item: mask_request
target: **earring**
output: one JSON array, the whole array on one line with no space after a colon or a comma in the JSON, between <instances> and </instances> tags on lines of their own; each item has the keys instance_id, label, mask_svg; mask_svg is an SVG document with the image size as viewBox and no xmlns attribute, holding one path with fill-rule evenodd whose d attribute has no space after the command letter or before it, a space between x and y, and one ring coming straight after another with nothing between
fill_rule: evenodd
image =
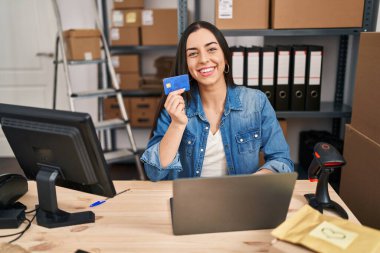
<instances>
[{"instance_id":1,"label":"earring","mask_svg":"<svg viewBox=\"0 0 380 253\"><path fill-rule=\"evenodd\" d=\"M230 67L227 63L224 71L225 74L228 74L230 70ZM227 67L227 72L226 70Z\"/></svg>"}]
</instances>

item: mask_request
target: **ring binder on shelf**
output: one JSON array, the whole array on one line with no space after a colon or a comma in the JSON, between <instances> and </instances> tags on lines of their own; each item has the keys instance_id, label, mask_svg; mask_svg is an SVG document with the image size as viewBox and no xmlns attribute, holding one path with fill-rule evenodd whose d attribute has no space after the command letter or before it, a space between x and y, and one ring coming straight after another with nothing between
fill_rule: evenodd
<instances>
[{"instance_id":1,"label":"ring binder on shelf","mask_svg":"<svg viewBox=\"0 0 380 253\"><path fill-rule=\"evenodd\" d=\"M320 111L321 89L321 77L322 73L323 51L323 46L308 46L307 57L307 72L306 79L307 77L306 88L306 93L305 110L314 111Z\"/></svg>"},{"instance_id":2,"label":"ring binder on shelf","mask_svg":"<svg viewBox=\"0 0 380 253\"><path fill-rule=\"evenodd\" d=\"M268 99L274 108L275 102L274 76L275 72L275 51L276 51L275 47L270 46L266 46L262 48L261 57L262 62L261 66L262 66L261 90L266 94Z\"/></svg>"},{"instance_id":3,"label":"ring binder on shelf","mask_svg":"<svg viewBox=\"0 0 380 253\"><path fill-rule=\"evenodd\" d=\"M301 111L305 109L305 97L306 75L306 68L307 50L307 46L293 46L292 51L292 67L291 97L290 106L291 110L296 111Z\"/></svg>"},{"instance_id":4,"label":"ring binder on shelf","mask_svg":"<svg viewBox=\"0 0 380 253\"><path fill-rule=\"evenodd\" d=\"M232 47L230 48L232 55L232 72L234 83L237 85L243 85L246 83L244 82L246 79L245 74L246 74L244 70L245 68L245 56L244 58L245 52L245 48L243 47Z\"/></svg>"},{"instance_id":5,"label":"ring binder on shelf","mask_svg":"<svg viewBox=\"0 0 380 253\"><path fill-rule=\"evenodd\" d=\"M260 79L259 81L260 75L260 56L261 48L259 47L253 46L249 48L246 48L246 55L245 53L246 61L246 71L244 71L248 74L246 75L247 79L245 83L246 83L248 87L258 89L260 89Z\"/></svg>"},{"instance_id":6,"label":"ring binder on shelf","mask_svg":"<svg viewBox=\"0 0 380 253\"><path fill-rule=\"evenodd\" d=\"M290 84L290 66L291 46L277 46L276 60L275 67L275 94L276 92L275 101L275 109L278 111L282 111L289 110Z\"/></svg>"}]
</instances>

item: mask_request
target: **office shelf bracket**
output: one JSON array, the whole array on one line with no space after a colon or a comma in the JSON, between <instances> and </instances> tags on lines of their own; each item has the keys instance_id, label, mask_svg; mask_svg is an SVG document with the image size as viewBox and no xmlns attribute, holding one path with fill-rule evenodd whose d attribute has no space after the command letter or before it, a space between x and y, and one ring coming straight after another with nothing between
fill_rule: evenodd
<instances>
[{"instance_id":1,"label":"office shelf bracket","mask_svg":"<svg viewBox=\"0 0 380 253\"><path fill-rule=\"evenodd\" d=\"M178 16L178 40L180 39L182 34L188 25L188 15L187 6L188 8L187 0L178 0L178 8L177 12Z\"/></svg>"},{"instance_id":2,"label":"office shelf bracket","mask_svg":"<svg viewBox=\"0 0 380 253\"><path fill-rule=\"evenodd\" d=\"M376 29L377 20L379 4L379 0L366 0L365 3L364 7L363 24L363 30L364 32L371 31L375 31Z\"/></svg>"}]
</instances>

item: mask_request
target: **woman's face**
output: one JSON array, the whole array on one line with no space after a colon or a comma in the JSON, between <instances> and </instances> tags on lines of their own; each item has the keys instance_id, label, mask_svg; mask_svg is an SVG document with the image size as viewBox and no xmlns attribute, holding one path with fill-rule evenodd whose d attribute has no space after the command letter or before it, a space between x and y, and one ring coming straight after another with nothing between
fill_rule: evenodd
<instances>
[{"instance_id":1,"label":"woman's face","mask_svg":"<svg viewBox=\"0 0 380 253\"><path fill-rule=\"evenodd\" d=\"M224 78L225 60L223 52L215 36L207 29L202 28L190 34L187 40L186 49L186 56L188 68L191 75L198 83L200 85L208 86L221 84L226 85Z\"/></svg>"}]
</instances>

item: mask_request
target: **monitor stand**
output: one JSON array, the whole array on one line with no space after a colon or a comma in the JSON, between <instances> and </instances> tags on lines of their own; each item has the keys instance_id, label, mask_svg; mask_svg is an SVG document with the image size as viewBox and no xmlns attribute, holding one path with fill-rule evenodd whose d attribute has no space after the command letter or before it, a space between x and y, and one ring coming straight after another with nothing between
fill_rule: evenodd
<instances>
[{"instance_id":1,"label":"monitor stand","mask_svg":"<svg viewBox=\"0 0 380 253\"><path fill-rule=\"evenodd\" d=\"M49 228L52 228L68 226L95 222L95 214L90 211L74 213L69 213L59 209L58 207L57 200L55 185L56 180L59 175L59 169L54 169L47 167L42 167L39 171L36 177L37 184L38 196L39 205L36 205L37 211L36 219L38 225Z\"/></svg>"}]
</instances>

